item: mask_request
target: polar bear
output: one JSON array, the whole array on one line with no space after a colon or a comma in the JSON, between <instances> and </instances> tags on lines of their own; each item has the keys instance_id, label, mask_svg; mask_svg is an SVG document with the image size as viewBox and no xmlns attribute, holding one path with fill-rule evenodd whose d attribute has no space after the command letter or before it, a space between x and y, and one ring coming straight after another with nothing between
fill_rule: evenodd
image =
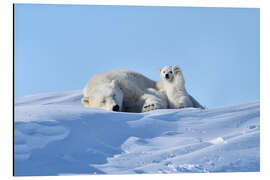
<instances>
[{"instance_id":1,"label":"polar bear","mask_svg":"<svg viewBox=\"0 0 270 180\"><path fill-rule=\"evenodd\" d=\"M181 69L177 66L166 66L161 69L160 70L160 75L163 80L163 91L166 95L168 100L168 107L171 109L175 109L189 107L201 108L203 109L205 108L199 104L192 96L188 94L187 90L185 88L185 82Z\"/></svg>"},{"instance_id":2,"label":"polar bear","mask_svg":"<svg viewBox=\"0 0 270 180\"><path fill-rule=\"evenodd\" d=\"M168 107L167 100L166 96L156 89L161 86L160 83L149 79L141 74L133 71L125 70L113 70L113 71L102 73L97 75L90 80L86 85L83 91L83 97L81 101L86 107L93 108L99 108L111 111L132 112L143 112L150 111L156 109L163 109Z\"/></svg>"}]
</instances>

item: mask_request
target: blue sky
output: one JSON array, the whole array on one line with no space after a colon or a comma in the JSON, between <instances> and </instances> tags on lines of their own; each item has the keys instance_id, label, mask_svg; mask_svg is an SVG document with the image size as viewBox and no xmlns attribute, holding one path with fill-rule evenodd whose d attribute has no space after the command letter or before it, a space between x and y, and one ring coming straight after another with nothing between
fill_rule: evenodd
<instances>
[{"instance_id":1,"label":"blue sky","mask_svg":"<svg viewBox=\"0 0 270 180\"><path fill-rule=\"evenodd\" d=\"M166 65L179 65L183 71L188 92L209 108L249 102L259 100L260 94L260 58L259 9L251 8L222 8L166 7L116 6L72 5L60 5L16 4L15 9L15 98L31 94L82 89L89 79L98 73L118 69L130 69L141 73L154 80L160 80L159 69Z\"/></svg>"}]
</instances>

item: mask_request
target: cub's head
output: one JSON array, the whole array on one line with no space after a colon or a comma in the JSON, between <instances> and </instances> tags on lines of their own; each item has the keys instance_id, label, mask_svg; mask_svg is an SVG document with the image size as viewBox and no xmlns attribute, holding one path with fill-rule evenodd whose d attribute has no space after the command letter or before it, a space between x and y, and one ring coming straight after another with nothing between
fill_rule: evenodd
<instances>
[{"instance_id":1,"label":"cub's head","mask_svg":"<svg viewBox=\"0 0 270 180\"><path fill-rule=\"evenodd\" d=\"M119 87L117 82L115 81L110 82L112 83L105 83L95 87L91 89L87 92L86 93L87 89L84 89L84 96L81 101L85 106L85 107L94 108L98 108L111 111L122 111L123 97L123 93Z\"/></svg>"},{"instance_id":2,"label":"cub's head","mask_svg":"<svg viewBox=\"0 0 270 180\"><path fill-rule=\"evenodd\" d=\"M175 76L176 76L177 73L181 73L181 71L179 67L175 65L173 66L166 66L161 69L160 70L160 74L161 78L165 81L169 81L169 82L173 81Z\"/></svg>"}]
</instances>

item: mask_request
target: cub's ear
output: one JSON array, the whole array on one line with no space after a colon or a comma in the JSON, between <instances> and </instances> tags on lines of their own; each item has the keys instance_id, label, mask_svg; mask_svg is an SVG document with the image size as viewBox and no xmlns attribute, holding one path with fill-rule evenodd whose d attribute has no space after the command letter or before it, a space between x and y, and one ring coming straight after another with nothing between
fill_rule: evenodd
<instances>
[{"instance_id":1,"label":"cub's ear","mask_svg":"<svg viewBox=\"0 0 270 180\"><path fill-rule=\"evenodd\" d=\"M85 105L89 105L89 97L83 97L81 100L81 102Z\"/></svg>"},{"instance_id":2,"label":"cub's ear","mask_svg":"<svg viewBox=\"0 0 270 180\"><path fill-rule=\"evenodd\" d=\"M161 70L163 69L159 69L160 74L161 72Z\"/></svg>"}]
</instances>

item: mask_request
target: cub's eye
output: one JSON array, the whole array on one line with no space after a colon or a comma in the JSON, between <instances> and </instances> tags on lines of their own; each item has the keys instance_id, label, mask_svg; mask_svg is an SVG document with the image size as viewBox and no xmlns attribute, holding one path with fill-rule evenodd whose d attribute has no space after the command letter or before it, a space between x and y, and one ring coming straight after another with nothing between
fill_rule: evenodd
<instances>
[{"instance_id":1,"label":"cub's eye","mask_svg":"<svg viewBox=\"0 0 270 180\"><path fill-rule=\"evenodd\" d=\"M105 98L103 101L102 99L102 103L105 104L106 102Z\"/></svg>"},{"instance_id":2,"label":"cub's eye","mask_svg":"<svg viewBox=\"0 0 270 180\"><path fill-rule=\"evenodd\" d=\"M172 71L168 72L171 73L172 73Z\"/></svg>"},{"instance_id":3,"label":"cub's eye","mask_svg":"<svg viewBox=\"0 0 270 180\"><path fill-rule=\"evenodd\" d=\"M113 94L113 98L117 97L116 96L116 94Z\"/></svg>"}]
</instances>

